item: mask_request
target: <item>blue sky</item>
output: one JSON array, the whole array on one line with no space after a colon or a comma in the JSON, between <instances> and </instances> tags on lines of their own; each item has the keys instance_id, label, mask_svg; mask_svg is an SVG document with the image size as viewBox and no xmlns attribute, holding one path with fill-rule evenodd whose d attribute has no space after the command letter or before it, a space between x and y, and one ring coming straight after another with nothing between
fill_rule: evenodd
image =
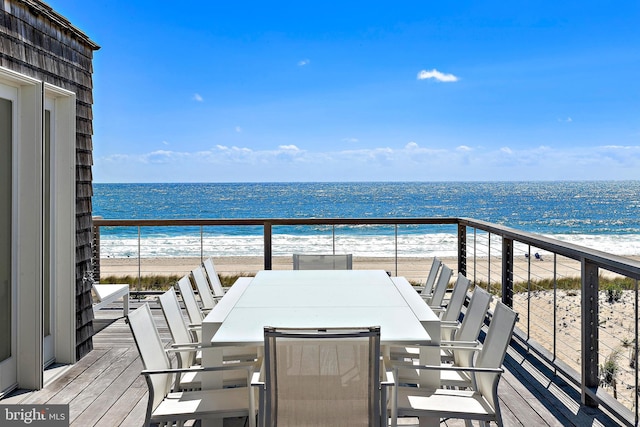
<instances>
[{"instance_id":1,"label":"blue sky","mask_svg":"<svg viewBox=\"0 0 640 427\"><path fill-rule=\"evenodd\" d=\"M559 1L515 2L495 1L417 2L276 1L264 2L105 0L48 0L49 4L102 47L94 55L94 180L100 182L372 181L446 181L640 179L640 3L635 1Z\"/></svg>"}]
</instances>

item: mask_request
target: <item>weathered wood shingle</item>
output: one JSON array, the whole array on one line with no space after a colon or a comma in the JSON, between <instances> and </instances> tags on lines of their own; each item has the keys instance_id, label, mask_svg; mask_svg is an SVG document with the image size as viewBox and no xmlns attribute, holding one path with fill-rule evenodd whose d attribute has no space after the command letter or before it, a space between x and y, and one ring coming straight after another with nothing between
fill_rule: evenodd
<instances>
[{"instance_id":1,"label":"weathered wood shingle","mask_svg":"<svg viewBox=\"0 0 640 427\"><path fill-rule=\"evenodd\" d=\"M76 93L76 192L76 319L77 359L81 358L92 349L93 315L90 288L82 280L86 273L91 271L92 207L91 203L92 189L92 112L93 97L92 92L93 52L100 48L83 33L45 3L38 0L9 0L0 11L0 65L15 71Z\"/></svg>"}]
</instances>

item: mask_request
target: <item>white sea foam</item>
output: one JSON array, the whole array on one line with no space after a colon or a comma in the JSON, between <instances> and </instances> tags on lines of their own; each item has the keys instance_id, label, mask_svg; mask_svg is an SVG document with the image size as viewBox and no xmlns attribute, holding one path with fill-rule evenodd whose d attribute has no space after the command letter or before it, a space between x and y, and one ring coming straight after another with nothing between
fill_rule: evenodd
<instances>
[{"instance_id":1,"label":"white sea foam","mask_svg":"<svg viewBox=\"0 0 640 427\"><path fill-rule=\"evenodd\" d=\"M331 236L290 235L280 234L274 235L272 239L273 256L289 255L296 252L305 253L352 253L356 256L387 257L427 257L431 256L448 257L457 255L457 235L449 233L436 233L393 236L394 235L337 235L334 242ZM168 237L142 237L139 242L137 238L120 238L105 235L101 236L101 257L120 258L137 257L139 253L142 258L165 257L232 256L262 256L264 251L263 236L226 236L204 237L202 242L199 235L187 235ZM619 255L640 255L640 234L618 235L605 235L563 234L548 236L566 242ZM492 255L499 256L501 251L501 239L497 236L491 236L490 250L486 235L477 237L469 234L467 244L467 254L487 255L490 251ZM515 251L525 253L530 250L527 245L516 244Z\"/></svg>"}]
</instances>

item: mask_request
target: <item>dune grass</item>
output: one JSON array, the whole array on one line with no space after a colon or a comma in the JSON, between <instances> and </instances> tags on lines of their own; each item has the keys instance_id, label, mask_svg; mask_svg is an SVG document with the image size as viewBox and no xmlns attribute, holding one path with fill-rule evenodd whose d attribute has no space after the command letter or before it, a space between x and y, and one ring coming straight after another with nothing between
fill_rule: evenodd
<instances>
[{"instance_id":1,"label":"dune grass","mask_svg":"<svg viewBox=\"0 0 640 427\"><path fill-rule=\"evenodd\" d=\"M610 301L617 301L620 297L622 291L635 289L635 280L628 278L618 278L612 279L601 276L599 279L600 290L606 291ZM164 291L175 285L175 283L182 277L178 275L148 275L140 277L140 290L145 291ZM532 291L546 290L550 290L554 289L554 283L553 279L540 279L538 280L532 280L529 285L527 282L518 282L514 283L514 292L526 292L528 288ZM138 290L138 277L130 275L119 276L115 275L101 276L100 283L128 283L133 290ZM558 278L555 283L557 290L575 291L579 291L581 287L581 281L579 277L572 277L570 278ZM236 274L232 275L219 275L220 281L224 287L230 287L239 277L247 277L251 274ZM501 288L499 283L491 283L490 288L486 282L479 282L475 285L485 289L489 288L490 292L499 297L501 293ZM409 282L414 286L420 286L422 283L415 281Z\"/></svg>"},{"instance_id":2,"label":"dune grass","mask_svg":"<svg viewBox=\"0 0 640 427\"><path fill-rule=\"evenodd\" d=\"M165 291L176 284L177 282L182 276L178 275L146 275L140 277L139 291ZM128 283L132 290L138 290L138 276L126 275L122 276L118 275L110 275L100 277L100 283ZM219 275L222 286L227 287L233 285L238 278L249 276L248 274L239 274L235 275Z\"/></svg>"}]
</instances>

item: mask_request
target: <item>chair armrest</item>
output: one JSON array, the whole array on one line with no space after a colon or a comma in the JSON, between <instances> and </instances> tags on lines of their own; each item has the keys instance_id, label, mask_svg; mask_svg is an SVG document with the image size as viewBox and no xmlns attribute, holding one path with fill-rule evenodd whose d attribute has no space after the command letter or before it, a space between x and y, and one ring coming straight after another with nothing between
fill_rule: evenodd
<instances>
[{"instance_id":1,"label":"chair armrest","mask_svg":"<svg viewBox=\"0 0 640 427\"><path fill-rule=\"evenodd\" d=\"M173 343L170 348L166 350L171 351L190 351L197 350L218 349L223 349L224 347L219 346L207 345L200 343Z\"/></svg>"},{"instance_id":2,"label":"chair armrest","mask_svg":"<svg viewBox=\"0 0 640 427\"><path fill-rule=\"evenodd\" d=\"M259 358L259 368L254 370L251 376L250 385L254 387L259 387L263 389L267 388L266 387L266 384L262 377L263 377L263 373L262 358L263 357Z\"/></svg>"},{"instance_id":3,"label":"chair armrest","mask_svg":"<svg viewBox=\"0 0 640 427\"><path fill-rule=\"evenodd\" d=\"M440 346L443 347L449 348L454 346L457 347L463 347L467 349L478 348L482 347L481 343L477 341L448 341L444 340L446 341L441 341Z\"/></svg>"},{"instance_id":4,"label":"chair armrest","mask_svg":"<svg viewBox=\"0 0 640 427\"><path fill-rule=\"evenodd\" d=\"M266 386L265 382L261 379L261 373L258 371L254 371L252 374L251 378L250 385L254 387L260 387L264 389Z\"/></svg>"},{"instance_id":5,"label":"chair armrest","mask_svg":"<svg viewBox=\"0 0 640 427\"><path fill-rule=\"evenodd\" d=\"M413 369L429 370L446 371L459 371L470 372L493 373L501 373L505 372L503 368L493 368L471 367L464 367L445 365L411 365L410 367ZM394 366L395 369L401 368L405 368L405 366ZM394 365L398 365L396 362Z\"/></svg>"},{"instance_id":6,"label":"chair armrest","mask_svg":"<svg viewBox=\"0 0 640 427\"><path fill-rule=\"evenodd\" d=\"M385 357L382 360L382 369L383 367L382 373L384 376L384 380L381 381L381 386L395 386L395 377L392 364L389 358Z\"/></svg>"},{"instance_id":7,"label":"chair armrest","mask_svg":"<svg viewBox=\"0 0 640 427\"><path fill-rule=\"evenodd\" d=\"M256 366L256 362L239 362L237 363L233 363L221 366L209 367L196 366L188 368L176 368L156 370L142 370L141 374L148 376L158 374L175 374L179 373L202 372L230 371L233 370L247 370L251 372Z\"/></svg>"},{"instance_id":8,"label":"chair armrest","mask_svg":"<svg viewBox=\"0 0 640 427\"><path fill-rule=\"evenodd\" d=\"M202 348L203 347L200 343L196 343L190 342L192 343L173 343L170 345L171 349L177 349L198 350Z\"/></svg>"},{"instance_id":9,"label":"chair armrest","mask_svg":"<svg viewBox=\"0 0 640 427\"><path fill-rule=\"evenodd\" d=\"M445 321L441 320L440 323L441 328L454 329L458 329L460 326L460 322L454 320L452 321Z\"/></svg>"}]
</instances>

